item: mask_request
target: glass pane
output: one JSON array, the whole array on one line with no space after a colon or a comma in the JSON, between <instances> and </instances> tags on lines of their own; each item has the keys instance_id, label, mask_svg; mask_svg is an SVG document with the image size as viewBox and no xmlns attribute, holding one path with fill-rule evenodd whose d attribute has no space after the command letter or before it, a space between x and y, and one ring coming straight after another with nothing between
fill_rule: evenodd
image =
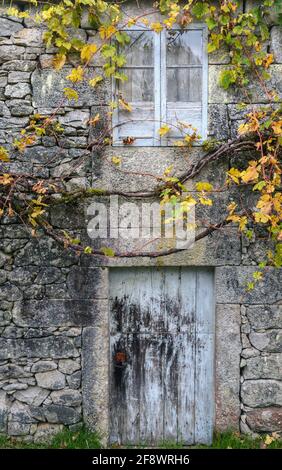
<instances>
[{"instance_id":1,"label":"glass pane","mask_svg":"<svg viewBox=\"0 0 282 470\"><path fill-rule=\"evenodd\" d=\"M182 65L193 65L202 63L202 31L186 31L172 30L167 32L167 66Z\"/></svg>"},{"instance_id":2,"label":"glass pane","mask_svg":"<svg viewBox=\"0 0 282 470\"><path fill-rule=\"evenodd\" d=\"M127 59L126 66L143 66L141 65L153 66L153 50L154 42L153 33L150 31L131 31L126 33L131 37L131 43L125 47L121 49L121 53L125 55Z\"/></svg>"},{"instance_id":3,"label":"glass pane","mask_svg":"<svg viewBox=\"0 0 282 470\"><path fill-rule=\"evenodd\" d=\"M202 97L202 69L184 69L179 68L175 69L167 69L167 102L197 102L201 101Z\"/></svg>"},{"instance_id":4,"label":"glass pane","mask_svg":"<svg viewBox=\"0 0 282 470\"><path fill-rule=\"evenodd\" d=\"M154 73L153 69L127 69L123 72L128 76L128 80L120 84L119 90L122 94L123 98L128 102L154 102Z\"/></svg>"}]
</instances>

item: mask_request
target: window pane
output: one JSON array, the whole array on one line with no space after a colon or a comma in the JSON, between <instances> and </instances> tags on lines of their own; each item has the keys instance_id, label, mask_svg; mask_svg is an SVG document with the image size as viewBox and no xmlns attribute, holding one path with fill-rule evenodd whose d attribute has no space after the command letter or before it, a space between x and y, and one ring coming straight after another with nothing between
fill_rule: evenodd
<instances>
[{"instance_id":1,"label":"window pane","mask_svg":"<svg viewBox=\"0 0 282 470\"><path fill-rule=\"evenodd\" d=\"M193 65L202 63L202 31L178 31L172 30L167 32L167 66L182 65Z\"/></svg>"},{"instance_id":2,"label":"window pane","mask_svg":"<svg viewBox=\"0 0 282 470\"><path fill-rule=\"evenodd\" d=\"M154 111L153 107L143 105L141 106L135 106L131 113L121 110L119 110L119 129L118 129L120 138L123 139L127 137L140 138L144 139L153 138L154 132Z\"/></svg>"},{"instance_id":3,"label":"window pane","mask_svg":"<svg viewBox=\"0 0 282 470\"><path fill-rule=\"evenodd\" d=\"M144 65L149 66L153 66L153 53L154 39L152 31L131 31L126 33L131 37L131 43L124 48L120 51L125 55L127 59L126 66L140 66Z\"/></svg>"},{"instance_id":4,"label":"window pane","mask_svg":"<svg viewBox=\"0 0 282 470\"><path fill-rule=\"evenodd\" d=\"M154 74L153 69L127 69L123 71L127 75L128 79L127 81L121 83L119 89L122 94L123 98L128 102L154 102Z\"/></svg>"},{"instance_id":5,"label":"window pane","mask_svg":"<svg viewBox=\"0 0 282 470\"><path fill-rule=\"evenodd\" d=\"M189 69L174 68L170 69L167 69L167 102L197 102L201 101L202 95L202 69Z\"/></svg>"},{"instance_id":6,"label":"window pane","mask_svg":"<svg viewBox=\"0 0 282 470\"><path fill-rule=\"evenodd\" d=\"M171 129L168 135L168 138L176 138L183 137L191 132L187 126L187 125L191 125L196 128L200 136L202 132L202 109L201 104L198 105L194 104L186 104L184 107L180 102L179 106L171 105L173 106L167 105L167 111L166 122L172 125Z\"/></svg>"}]
</instances>

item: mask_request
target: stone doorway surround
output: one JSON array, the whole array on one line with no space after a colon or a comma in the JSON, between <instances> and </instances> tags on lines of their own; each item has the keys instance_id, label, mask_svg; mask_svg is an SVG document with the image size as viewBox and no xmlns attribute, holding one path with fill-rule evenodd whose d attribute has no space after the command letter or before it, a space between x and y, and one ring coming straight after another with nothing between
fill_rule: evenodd
<instances>
[{"instance_id":1,"label":"stone doorway surround","mask_svg":"<svg viewBox=\"0 0 282 470\"><path fill-rule=\"evenodd\" d=\"M216 430L221 431L228 429L239 430L240 416L240 361L242 348L240 327L241 323L240 305L235 303L225 303L229 296L225 289L222 280L226 277L225 268L215 268L215 297L216 301L215 326L215 419L214 426ZM109 282L109 268L103 268L103 274L100 278L100 290L101 298L96 301L97 314L92 325L84 327L82 337L82 384L83 406L83 418L86 425L91 429L99 432L104 442L107 443L109 432L109 366L110 362L109 351L109 311L108 304Z\"/></svg>"}]
</instances>

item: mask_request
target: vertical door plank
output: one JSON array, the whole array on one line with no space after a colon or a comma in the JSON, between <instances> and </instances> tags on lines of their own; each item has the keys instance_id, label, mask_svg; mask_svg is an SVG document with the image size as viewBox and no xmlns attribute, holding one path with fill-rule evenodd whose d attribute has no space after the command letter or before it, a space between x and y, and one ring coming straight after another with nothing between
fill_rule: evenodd
<instances>
[{"instance_id":1,"label":"vertical door plank","mask_svg":"<svg viewBox=\"0 0 282 470\"><path fill-rule=\"evenodd\" d=\"M179 372L181 378L181 373L179 370L179 335L167 333L165 343L165 350L163 356L163 384L164 410L163 408L164 416L164 422L163 439L169 441L176 441L177 437L178 419L178 388Z\"/></svg>"},{"instance_id":2,"label":"vertical door plank","mask_svg":"<svg viewBox=\"0 0 282 470\"><path fill-rule=\"evenodd\" d=\"M123 350L127 347L125 335L118 334L111 336L110 345L111 350L110 359L110 416L110 443L116 443L120 444L126 440L126 429L127 409L126 405L127 403L126 399L127 379L125 375L126 371L124 369L116 368L114 364L113 358L117 350L118 351Z\"/></svg>"},{"instance_id":3,"label":"vertical door plank","mask_svg":"<svg viewBox=\"0 0 282 470\"><path fill-rule=\"evenodd\" d=\"M178 386L179 366L178 362L179 346L177 333L178 325L178 321L180 314L180 307L179 284L180 268L165 268L163 271L163 278L161 294L164 305L165 329L167 333L166 338L165 353L163 357L164 385L164 440L175 440L177 435L178 417Z\"/></svg>"},{"instance_id":4,"label":"vertical door plank","mask_svg":"<svg viewBox=\"0 0 282 470\"><path fill-rule=\"evenodd\" d=\"M196 300L196 329L197 333L202 333L213 334L215 326L214 317L214 283L213 272L208 269L198 269L197 272Z\"/></svg>"},{"instance_id":5,"label":"vertical door plank","mask_svg":"<svg viewBox=\"0 0 282 470\"><path fill-rule=\"evenodd\" d=\"M127 362L125 367L126 393L124 398L126 401L126 418L124 421L125 430L124 431L125 438L124 443L130 444L134 444L140 441L140 389L141 379L140 375L141 359L141 353L140 334L133 334L127 335L127 350L126 348Z\"/></svg>"},{"instance_id":6,"label":"vertical door plank","mask_svg":"<svg viewBox=\"0 0 282 470\"><path fill-rule=\"evenodd\" d=\"M214 335L204 334L198 334L196 340L196 357L195 362L196 366L195 385L195 442L200 443L211 444L213 432L214 400L213 386L214 386L213 371Z\"/></svg>"},{"instance_id":7,"label":"vertical door plank","mask_svg":"<svg viewBox=\"0 0 282 470\"><path fill-rule=\"evenodd\" d=\"M199 443L211 443L212 439L214 410L214 372L213 368L214 360L214 305L213 276L211 271L207 270L199 269L197 274L196 297L196 352L195 365L196 369L195 382L195 441Z\"/></svg>"},{"instance_id":8,"label":"vertical door plank","mask_svg":"<svg viewBox=\"0 0 282 470\"><path fill-rule=\"evenodd\" d=\"M143 334L142 337L143 349L143 360L141 378L141 384L140 419L140 439L142 443L157 444L163 440L163 370L162 370L165 341L163 335Z\"/></svg>"},{"instance_id":9,"label":"vertical door plank","mask_svg":"<svg viewBox=\"0 0 282 470\"><path fill-rule=\"evenodd\" d=\"M164 302L165 328L167 332L176 334L178 330L179 326L179 318L181 317L180 302L180 268L166 268L163 272L164 279L163 286L163 292L160 292Z\"/></svg>"},{"instance_id":10,"label":"vertical door plank","mask_svg":"<svg viewBox=\"0 0 282 470\"><path fill-rule=\"evenodd\" d=\"M178 362L179 368L178 393L178 426L177 441L184 444L190 444L194 443L195 432L194 434L195 423L194 416L195 411L194 409L195 405L194 401L195 393L195 345L194 336L188 333L181 333L178 335L179 349L179 358Z\"/></svg>"},{"instance_id":11,"label":"vertical door plank","mask_svg":"<svg viewBox=\"0 0 282 470\"><path fill-rule=\"evenodd\" d=\"M178 405L178 441L186 444L190 444L194 442L194 407L195 405L194 400L195 390L194 386L195 378L195 310L196 307L195 302L196 275L195 270L190 270L182 269L180 281L180 302L181 306L180 317L181 321L180 325L179 342L179 358Z\"/></svg>"},{"instance_id":12,"label":"vertical door plank","mask_svg":"<svg viewBox=\"0 0 282 470\"><path fill-rule=\"evenodd\" d=\"M179 284L179 289L180 303L181 309L179 315L179 332L187 332L191 334L195 334L195 327L196 305L196 269L187 269L181 268L180 275Z\"/></svg>"}]
</instances>

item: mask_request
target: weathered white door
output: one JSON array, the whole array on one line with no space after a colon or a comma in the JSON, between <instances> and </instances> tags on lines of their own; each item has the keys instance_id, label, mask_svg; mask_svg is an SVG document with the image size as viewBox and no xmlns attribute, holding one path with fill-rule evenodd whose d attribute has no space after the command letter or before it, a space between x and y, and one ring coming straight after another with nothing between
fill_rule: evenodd
<instances>
[{"instance_id":1,"label":"weathered white door","mask_svg":"<svg viewBox=\"0 0 282 470\"><path fill-rule=\"evenodd\" d=\"M211 443L213 428L214 392L213 374L214 352L214 318L213 273L210 269L192 268L141 268L113 268L110 272L110 328L111 332L110 355L111 364L110 371L110 443L131 444L143 443L156 444L164 440L176 441L188 444L196 442Z\"/></svg>"}]
</instances>

